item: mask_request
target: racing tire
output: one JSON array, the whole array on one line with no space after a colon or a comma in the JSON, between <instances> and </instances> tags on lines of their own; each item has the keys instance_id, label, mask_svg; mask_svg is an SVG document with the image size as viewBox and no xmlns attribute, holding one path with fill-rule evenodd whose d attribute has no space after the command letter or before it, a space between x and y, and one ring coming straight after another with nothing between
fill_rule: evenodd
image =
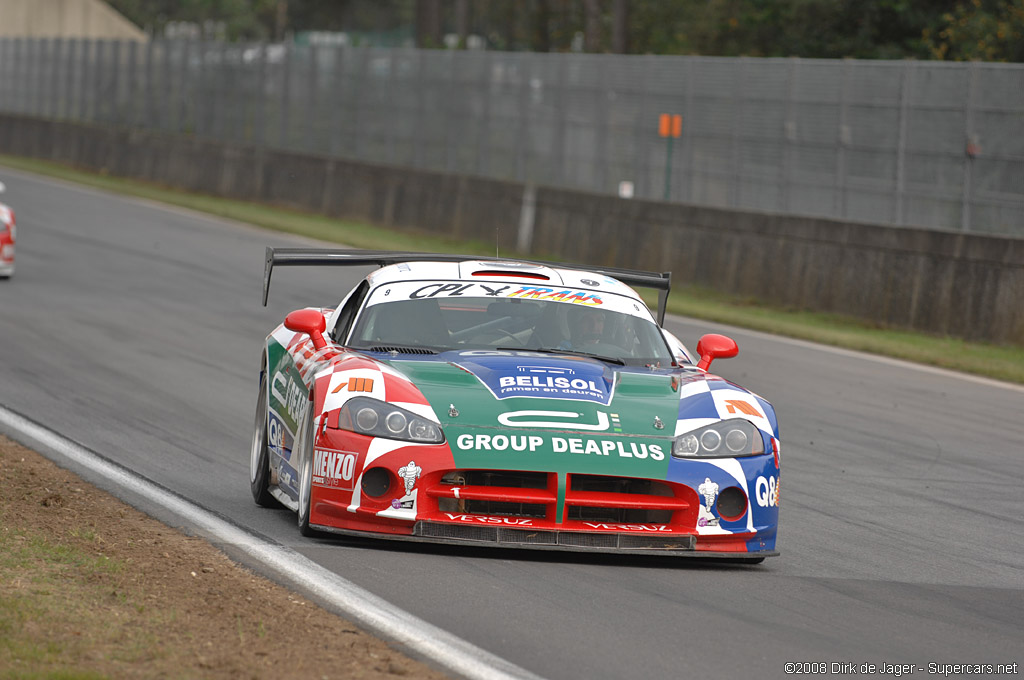
<instances>
[{"instance_id":1,"label":"racing tire","mask_svg":"<svg viewBox=\"0 0 1024 680\"><path fill-rule=\"evenodd\" d=\"M266 382L267 381L265 366L261 374L250 456L250 485L253 498L256 504L261 507L270 508L280 507L280 503L271 494L269 488L270 475L269 464L268 429L268 415Z\"/></svg>"},{"instance_id":2,"label":"racing tire","mask_svg":"<svg viewBox=\"0 0 1024 680\"><path fill-rule=\"evenodd\" d=\"M313 400L311 399L304 419L296 438L295 450L299 453L299 480L297 522L300 534L307 537L312 537L322 535L318 531L312 528L309 523L311 503L312 471L313 447Z\"/></svg>"}]
</instances>

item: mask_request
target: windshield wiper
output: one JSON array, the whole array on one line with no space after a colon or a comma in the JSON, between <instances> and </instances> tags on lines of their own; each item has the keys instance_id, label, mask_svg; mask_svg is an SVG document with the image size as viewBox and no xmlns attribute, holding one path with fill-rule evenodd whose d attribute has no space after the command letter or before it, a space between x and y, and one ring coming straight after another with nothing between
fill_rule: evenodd
<instances>
[{"instance_id":1,"label":"windshield wiper","mask_svg":"<svg viewBox=\"0 0 1024 680\"><path fill-rule=\"evenodd\" d=\"M524 351L551 354L561 354L583 356L601 361L607 363L625 366L626 362L622 359L612 357L608 357L581 351L569 349L533 348L528 348L520 347L516 348L510 347L499 347L495 349L503 351Z\"/></svg>"}]
</instances>

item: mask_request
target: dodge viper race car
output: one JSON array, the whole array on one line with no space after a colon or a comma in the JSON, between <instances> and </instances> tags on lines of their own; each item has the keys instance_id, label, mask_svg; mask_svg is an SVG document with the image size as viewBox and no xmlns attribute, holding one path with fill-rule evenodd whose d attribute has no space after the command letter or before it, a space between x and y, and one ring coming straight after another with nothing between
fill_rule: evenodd
<instances>
[{"instance_id":1,"label":"dodge viper race car","mask_svg":"<svg viewBox=\"0 0 1024 680\"><path fill-rule=\"evenodd\" d=\"M760 397L707 371L713 359L736 356L737 343L722 335L703 335L694 354L662 327L670 274L603 268L584 270L549 263L382 251L268 248L264 282L264 306L274 266L377 265L335 308L310 307L294 311L265 339L249 468L251 489L257 505L290 507L304 536L325 532L472 545L729 558L758 562L776 553L780 471L778 426L772 405ZM659 290L657 318L630 285Z\"/></svg>"},{"instance_id":2,"label":"dodge viper race car","mask_svg":"<svg viewBox=\"0 0 1024 680\"><path fill-rule=\"evenodd\" d=\"M15 267L14 259L15 255L15 242L16 228L14 211L0 201L0 278L8 278L13 275ZM4 184L0 181L0 193L3 193L6 189Z\"/></svg>"}]
</instances>

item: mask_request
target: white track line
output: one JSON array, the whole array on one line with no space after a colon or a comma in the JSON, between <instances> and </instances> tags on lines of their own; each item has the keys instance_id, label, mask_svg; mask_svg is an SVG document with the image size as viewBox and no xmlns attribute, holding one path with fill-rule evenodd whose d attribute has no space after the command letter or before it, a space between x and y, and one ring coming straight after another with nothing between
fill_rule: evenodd
<instances>
[{"instance_id":1,"label":"white track line","mask_svg":"<svg viewBox=\"0 0 1024 680\"><path fill-rule=\"evenodd\" d=\"M542 680L538 676L463 640L396 607L290 549L267 541L163 489L148 480L106 460L66 438L0 406L0 427L26 444L66 459L147 500L172 513L208 536L237 548L278 576L313 595L313 599L332 605L360 626L420 654L456 676L474 680Z\"/></svg>"}]
</instances>

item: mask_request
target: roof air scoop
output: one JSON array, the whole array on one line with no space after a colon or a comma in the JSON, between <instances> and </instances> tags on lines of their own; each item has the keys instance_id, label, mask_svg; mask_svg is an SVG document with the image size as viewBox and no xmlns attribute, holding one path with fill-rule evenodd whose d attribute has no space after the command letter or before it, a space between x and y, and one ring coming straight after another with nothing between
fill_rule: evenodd
<instances>
[{"instance_id":1,"label":"roof air scoop","mask_svg":"<svg viewBox=\"0 0 1024 680\"><path fill-rule=\"evenodd\" d=\"M531 263L496 260L494 261L473 261L464 263L463 273L476 277L494 277L523 279L535 281L552 281L558 278L553 271L546 267Z\"/></svg>"},{"instance_id":2,"label":"roof air scoop","mask_svg":"<svg viewBox=\"0 0 1024 680\"><path fill-rule=\"evenodd\" d=\"M545 281L551 280L549 276L543 274L530 272L492 269L482 270L473 272L471 276L490 277L497 277L514 278Z\"/></svg>"}]
</instances>

